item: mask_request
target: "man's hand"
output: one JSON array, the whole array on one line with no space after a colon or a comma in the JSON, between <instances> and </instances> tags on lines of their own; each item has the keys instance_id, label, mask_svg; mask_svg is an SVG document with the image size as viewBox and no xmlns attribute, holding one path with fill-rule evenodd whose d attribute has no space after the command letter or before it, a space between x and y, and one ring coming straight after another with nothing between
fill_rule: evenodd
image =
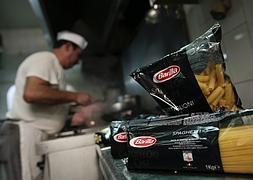
<instances>
[{"instance_id":1,"label":"man's hand","mask_svg":"<svg viewBox=\"0 0 253 180\"><path fill-rule=\"evenodd\" d=\"M76 95L76 103L81 104L79 105L84 105L84 106L92 103L93 100L91 96L88 94L84 92L77 92Z\"/></svg>"},{"instance_id":2,"label":"man's hand","mask_svg":"<svg viewBox=\"0 0 253 180\"><path fill-rule=\"evenodd\" d=\"M102 104L100 103L92 103L92 104L85 106L79 106L79 107L76 113L72 116L72 120L71 125L73 126L77 126L84 125L88 127L91 127L96 125L96 120L100 119L102 110Z\"/></svg>"}]
</instances>

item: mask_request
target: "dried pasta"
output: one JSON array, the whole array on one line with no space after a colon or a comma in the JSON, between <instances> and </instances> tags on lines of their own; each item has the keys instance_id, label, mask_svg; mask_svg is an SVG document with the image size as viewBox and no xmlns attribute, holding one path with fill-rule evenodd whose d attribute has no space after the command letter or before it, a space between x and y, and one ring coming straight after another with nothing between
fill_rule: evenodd
<instances>
[{"instance_id":1,"label":"dried pasta","mask_svg":"<svg viewBox=\"0 0 253 180\"><path fill-rule=\"evenodd\" d=\"M195 75L195 77L197 81L202 92L206 98L212 110L215 111L222 107L229 111L234 111L238 110L237 106L235 104L235 97L231 82L230 81L226 81L224 77L224 70L222 66L222 64L215 64L214 60L209 60L208 66L200 73Z\"/></svg>"},{"instance_id":2,"label":"dried pasta","mask_svg":"<svg viewBox=\"0 0 253 180\"><path fill-rule=\"evenodd\" d=\"M228 128L220 129L219 136L219 145L221 158L224 172L229 173L253 173L253 149L252 151L253 143L253 139L252 141L253 133L253 125L243 125L245 126L232 127Z\"/></svg>"}]
</instances>

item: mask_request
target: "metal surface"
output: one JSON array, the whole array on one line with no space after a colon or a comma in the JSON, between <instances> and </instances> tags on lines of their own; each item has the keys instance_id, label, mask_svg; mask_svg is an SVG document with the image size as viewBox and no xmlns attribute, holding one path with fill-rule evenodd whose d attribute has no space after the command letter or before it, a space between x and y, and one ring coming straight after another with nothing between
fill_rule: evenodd
<instances>
[{"instance_id":1,"label":"metal surface","mask_svg":"<svg viewBox=\"0 0 253 180\"><path fill-rule=\"evenodd\" d=\"M148 0L107 0L103 1L97 0L90 1L86 0L77 0L73 1L65 0L29 0L35 13L43 26L43 30L47 28L46 35L47 36L52 38L52 43L55 39L55 36L57 32L64 29L73 30L85 36L89 40L89 45L84 54L87 56L95 56L111 54L120 54L129 44L136 34L140 24L143 20L148 10L151 8ZM193 0L156 0L155 3L164 4L168 4L173 6L185 3L196 3L199 1Z\"/></svg>"},{"instance_id":2,"label":"metal surface","mask_svg":"<svg viewBox=\"0 0 253 180\"><path fill-rule=\"evenodd\" d=\"M97 148L98 155L100 166L103 170L105 176L106 175L105 179L130 180L128 179L148 180L146 179L155 180L189 180L234 180L238 179L243 180L248 180L253 179L253 175L226 174L204 173L180 173L176 174L163 171L128 171L127 167L125 165L125 161L121 159L113 159L111 155L111 149L109 148L102 148L104 149Z\"/></svg>"},{"instance_id":3,"label":"metal surface","mask_svg":"<svg viewBox=\"0 0 253 180\"><path fill-rule=\"evenodd\" d=\"M42 6L41 5L40 0L29 0L31 7L38 20L38 21L40 24L44 33L44 36L48 43L48 44L52 46L53 44L52 38L53 38L52 32L50 28L49 29L50 25L48 23L47 18L45 14L43 14Z\"/></svg>"},{"instance_id":4,"label":"metal surface","mask_svg":"<svg viewBox=\"0 0 253 180\"><path fill-rule=\"evenodd\" d=\"M130 109L136 108L136 107L138 104L138 97L134 95L126 94L124 95L118 96L117 101L117 102L112 105L112 111L115 112L119 112Z\"/></svg>"}]
</instances>

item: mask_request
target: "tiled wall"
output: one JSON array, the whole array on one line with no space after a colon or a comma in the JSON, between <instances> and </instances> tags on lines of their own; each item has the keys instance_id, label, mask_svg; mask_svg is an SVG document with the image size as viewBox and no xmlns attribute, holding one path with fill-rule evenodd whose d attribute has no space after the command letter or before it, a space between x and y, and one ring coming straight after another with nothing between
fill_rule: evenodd
<instances>
[{"instance_id":1,"label":"tiled wall","mask_svg":"<svg viewBox=\"0 0 253 180\"><path fill-rule=\"evenodd\" d=\"M253 14L252 10L253 6L253 1L247 0L231 0L232 6L225 19L219 22L222 26L223 35L222 36L222 43L223 53L227 54L226 64L227 66L227 72L230 76L236 88L245 108L253 108L253 96L251 92L253 88L253 25ZM187 6L186 8L188 29L191 40L192 40L200 35L217 21L213 20L209 12L211 7L211 0L201 0L199 5L195 5Z\"/></svg>"}]
</instances>

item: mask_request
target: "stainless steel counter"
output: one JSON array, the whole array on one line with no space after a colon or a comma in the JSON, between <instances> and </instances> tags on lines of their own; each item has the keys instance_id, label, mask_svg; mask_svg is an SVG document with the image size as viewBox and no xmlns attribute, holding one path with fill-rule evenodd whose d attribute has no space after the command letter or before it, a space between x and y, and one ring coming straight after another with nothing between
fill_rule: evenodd
<instances>
[{"instance_id":1,"label":"stainless steel counter","mask_svg":"<svg viewBox=\"0 0 253 180\"><path fill-rule=\"evenodd\" d=\"M140 171L128 171L128 170L123 159L113 159L110 152L110 147L102 148L101 150L97 145L97 150L99 162L100 169L103 175L105 180L145 180L149 179L156 180L163 180L167 179L172 180L204 180L202 179L209 180L248 180L253 179L253 175L230 174L206 174L208 173L202 174L197 173L177 174L171 174L167 172L161 171L162 172Z\"/></svg>"}]
</instances>

